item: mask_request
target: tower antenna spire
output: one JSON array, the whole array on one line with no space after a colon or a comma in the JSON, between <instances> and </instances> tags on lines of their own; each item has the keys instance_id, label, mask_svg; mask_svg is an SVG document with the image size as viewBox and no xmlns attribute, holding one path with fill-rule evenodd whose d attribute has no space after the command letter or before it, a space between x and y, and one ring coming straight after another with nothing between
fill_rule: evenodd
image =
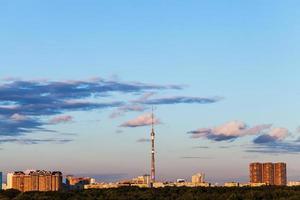
<instances>
[{"instance_id":1,"label":"tower antenna spire","mask_svg":"<svg viewBox=\"0 0 300 200\"><path fill-rule=\"evenodd\" d=\"M155 139L154 122L154 109L152 105L152 116L151 114L152 122L151 139L151 168L150 183L150 187L152 188L155 182Z\"/></svg>"},{"instance_id":2,"label":"tower antenna spire","mask_svg":"<svg viewBox=\"0 0 300 200\"><path fill-rule=\"evenodd\" d=\"M154 107L152 105L152 116L151 114L152 120L152 132L154 132Z\"/></svg>"}]
</instances>

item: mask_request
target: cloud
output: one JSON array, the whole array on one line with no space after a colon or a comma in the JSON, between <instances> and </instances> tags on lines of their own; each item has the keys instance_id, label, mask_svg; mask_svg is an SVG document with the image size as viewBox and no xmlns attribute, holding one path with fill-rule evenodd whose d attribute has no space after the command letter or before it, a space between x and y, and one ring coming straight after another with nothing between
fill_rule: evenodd
<instances>
[{"instance_id":1,"label":"cloud","mask_svg":"<svg viewBox=\"0 0 300 200\"><path fill-rule=\"evenodd\" d=\"M18 121L24 121L28 120L28 117L23 115L21 115L17 113L13 114L10 118L11 120Z\"/></svg>"},{"instance_id":2,"label":"cloud","mask_svg":"<svg viewBox=\"0 0 300 200\"><path fill-rule=\"evenodd\" d=\"M0 115L0 135L5 135L7 136L12 135L16 136L33 131L34 130L45 131L49 131L43 128L42 129L43 123L36 119L37 118L32 118L17 114L13 114L13 115L9 117L2 115Z\"/></svg>"},{"instance_id":3,"label":"cloud","mask_svg":"<svg viewBox=\"0 0 300 200\"><path fill-rule=\"evenodd\" d=\"M285 128L274 128L270 130L269 135L272 137L276 138L276 140L284 140L289 134L289 130Z\"/></svg>"},{"instance_id":4,"label":"cloud","mask_svg":"<svg viewBox=\"0 0 300 200\"><path fill-rule=\"evenodd\" d=\"M231 146L220 146L217 148L224 149L228 149L234 147L233 145Z\"/></svg>"},{"instance_id":5,"label":"cloud","mask_svg":"<svg viewBox=\"0 0 300 200\"><path fill-rule=\"evenodd\" d=\"M172 97L156 98L150 99L157 93L153 92L147 92L139 98L131 101L131 104L123 106L119 108L110 115L111 118L122 116L124 113L132 111L138 112L142 112L146 110L147 110L147 105L159 105L184 104L194 104L192 103L199 104L206 104L215 103L221 100L223 98L216 97L212 98L196 97L180 96Z\"/></svg>"},{"instance_id":6,"label":"cloud","mask_svg":"<svg viewBox=\"0 0 300 200\"><path fill-rule=\"evenodd\" d=\"M147 143L151 141L150 139L146 138L141 138L139 139L135 142L142 143Z\"/></svg>"},{"instance_id":7,"label":"cloud","mask_svg":"<svg viewBox=\"0 0 300 200\"><path fill-rule=\"evenodd\" d=\"M254 139L253 142L257 144L261 144L275 142L276 140L277 139L267 134L262 134L264 135L261 135Z\"/></svg>"},{"instance_id":8,"label":"cloud","mask_svg":"<svg viewBox=\"0 0 300 200\"><path fill-rule=\"evenodd\" d=\"M129 105L125 105L120 107L110 115L110 118L115 118L123 115L127 112L144 112L147 108L145 106L137 104L133 104Z\"/></svg>"},{"instance_id":9,"label":"cloud","mask_svg":"<svg viewBox=\"0 0 300 200\"><path fill-rule=\"evenodd\" d=\"M141 96L141 97L137 99L132 101L134 103L142 103L148 100L148 99L156 94L155 92L146 92L146 93Z\"/></svg>"},{"instance_id":10,"label":"cloud","mask_svg":"<svg viewBox=\"0 0 300 200\"><path fill-rule=\"evenodd\" d=\"M44 117L63 114L72 111L86 111L98 109L113 108L119 108L123 111L136 110L136 111L145 109L140 106L124 106L127 104L122 100L117 101L111 100L103 100L108 97L113 98L116 93L127 94L142 95L149 92L164 90L179 90L184 87L177 85L160 85L148 84L137 82L125 82L108 80L97 78L86 80L53 81L45 80L30 80L12 79L10 78L0 81L0 135L7 135L18 136L27 133L39 130L47 131L42 127L49 124L49 121L43 121ZM71 121L70 117L54 117L50 122L53 125L59 123Z\"/></svg>"},{"instance_id":11,"label":"cloud","mask_svg":"<svg viewBox=\"0 0 300 200\"><path fill-rule=\"evenodd\" d=\"M119 129L115 131L115 133L120 134L124 132L125 131Z\"/></svg>"},{"instance_id":12,"label":"cloud","mask_svg":"<svg viewBox=\"0 0 300 200\"><path fill-rule=\"evenodd\" d=\"M266 130L270 128L272 126L269 124L264 124L251 127L250 127L243 122L239 121L232 121L216 127L210 128L201 128L194 131L191 131L187 133L191 134L191 138L204 138L215 141L231 141L236 139L237 138L242 137L248 135L255 135L261 133Z\"/></svg>"},{"instance_id":13,"label":"cloud","mask_svg":"<svg viewBox=\"0 0 300 200\"><path fill-rule=\"evenodd\" d=\"M274 128L270 130L269 133L265 134L263 134L254 139L253 141L255 144L272 143L276 142L277 141L281 141L285 139L289 134L289 131L285 128Z\"/></svg>"},{"instance_id":14,"label":"cloud","mask_svg":"<svg viewBox=\"0 0 300 200\"><path fill-rule=\"evenodd\" d=\"M122 105L120 101L115 102L103 103L86 101L76 102L76 100L81 100L89 98L105 96L110 95L114 92L125 93L143 93L152 90L177 89L182 89L178 86L166 85L155 85L139 83L125 83L123 82L99 80L94 79L87 81L43 81L14 81L0 85L0 105L3 104L0 108L0 114L8 113L12 114L17 113L24 115L37 115L58 114L64 111L70 111L78 109L88 110L93 109L109 107L114 107Z\"/></svg>"},{"instance_id":15,"label":"cloud","mask_svg":"<svg viewBox=\"0 0 300 200\"><path fill-rule=\"evenodd\" d=\"M10 138L4 139L6 138L0 138L0 143L15 143L25 145L39 144L46 143L59 144L63 144L68 143L73 141L74 140L68 139L36 139L18 138L19 139L14 138Z\"/></svg>"},{"instance_id":16,"label":"cloud","mask_svg":"<svg viewBox=\"0 0 300 200\"><path fill-rule=\"evenodd\" d=\"M291 135L288 129L284 128L272 128L267 132L257 137L253 140L253 145L249 147L245 150L246 152L255 153L276 154L291 154L300 153L300 146L299 141L295 140L296 141L287 141L288 136Z\"/></svg>"},{"instance_id":17,"label":"cloud","mask_svg":"<svg viewBox=\"0 0 300 200\"><path fill-rule=\"evenodd\" d=\"M212 159L212 157L198 156L183 156L179 158L183 159Z\"/></svg>"},{"instance_id":18,"label":"cloud","mask_svg":"<svg viewBox=\"0 0 300 200\"><path fill-rule=\"evenodd\" d=\"M137 117L137 118L130 120L122 124L121 123L121 127L129 127L133 128L136 127L147 126L152 124L152 115L151 113L147 113ZM161 123L160 120L154 117L154 124L157 124Z\"/></svg>"},{"instance_id":19,"label":"cloud","mask_svg":"<svg viewBox=\"0 0 300 200\"><path fill-rule=\"evenodd\" d=\"M51 124L55 124L64 123L71 122L73 119L73 117L69 115L60 115L62 116L57 116L51 119L50 119L49 123Z\"/></svg>"},{"instance_id":20,"label":"cloud","mask_svg":"<svg viewBox=\"0 0 300 200\"><path fill-rule=\"evenodd\" d=\"M192 103L199 104L206 104L215 103L221 100L223 98L217 97L210 98L200 97L194 97L180 96L176 96L174 97L166 97L162 98L150 99L141 100L140 103L152 105L157 105L176 104L194 104Z\"/></svg>"},{"instance_id":21,"label":"cloud","mask_svg":"<svg viewBox=\"0 0 300 200\"><path fill-rule=\"evenodd\" d=\"M117 109L110 117L120 116L127 112L143 112L147 110L149 105L160 104L199 103L213 103L219 101L221 98L208 98L179 96L159 98L153 98L154 95L165 90L182 90L185 86L168 84L168 85L149 84L138 82L124 82L117 79L113 80L108 80L101 78L94 78L83 80L74 80L54 81L42 79L30 80L8 78L0 80L0 135L18 136L37 131L52 131L43 127L47 125L52 125L72 121L72 117L65 113L76 111L87 111L111 108ZM149 116L140 117L122 124L123 127L133 127L150 125ZM138 95L141 97L134 101L131 101L126 98L117 98L116 95Z\"/></svg>"},{"instance_id":22,"label":"cloud","mask_svg":"<svg viewBox=\"0 0 300 200\"><path fill-rule=\"evenodd\" d=\"M250 147L245 150L245 152L254 153L274 154L295 154L300 153L300 144L295 142L274 141L273 141L272 142L256 143L256 145Z\"/></svg>"},{"instance_id":23,"label":"cloud","mask_svg":"<svg viewBox=\"0 0 300 200\"><path fill-rule=\"evenodd\" d=\"M210 128L201 128L187 133L191 135L191 138L203 138L208 139L214 141L232 141L238 138L246 136L252 136L252 143L249 145L243 145L240 147L243 147L245 152L252 153L278 154L291 154L300 153L300 145L299 140L287 140L291 134L289 130L285 128L272 127L272 124L263 124L250 127L246 123L239 121L232 121L216 127ZM218 148L229 148L233 146L221 146Z\"/></svg>"},{"instance_id":24,"label":"cloud","mask_svg":"<svg viewBox=\"0 0 300 200\"><path fill-rule=\"evenodd\" d=\"M210 147L206 146L196 146L192 147L192 149L208 149Z\"/></svg>"}]
</instances>

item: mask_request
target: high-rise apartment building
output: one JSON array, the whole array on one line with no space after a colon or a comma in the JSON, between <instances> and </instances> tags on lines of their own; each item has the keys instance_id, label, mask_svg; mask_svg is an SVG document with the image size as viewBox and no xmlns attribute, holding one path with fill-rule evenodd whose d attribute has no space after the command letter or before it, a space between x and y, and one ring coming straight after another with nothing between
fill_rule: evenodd
<instances>
[{"instance_id":1,"label":"high-rise apartment building","mask_svg":"<svg viewBox=\"0 0 300 200\"><path fill-rule=\"evenodd\" d=\"M260 163L251 163L250 166L250 182L253 183L260 183L264 182L262 180L262 164Z\"/></svg>"},{"instance_id":2,"label":"high-rise apartment building","mask_svg":"<svg viewBox=\"0 0 300 200\"><path fill-rule=\"evenodd\" d=\"M275 163L274 170L275 173L274 182L275 185L287 185L287 177L286 179L287 175L286 168L286 163Z\"/></svg>"},{"instance_id":3,"label":"high-rise apartment building","mask_svg":"<svg viewBox=\"0 0 300 200\"><path fill-rule=\"evenodd\" d=\"M272 163L263 163L262 178L262 182L267 184L268 185L274 185L274 164Z\"/></svg>"},{"instance_id":4,"label":"high-rise apartment building","mask_svg":"<svg viewBox=\"0 0 300 200\"><path fill-rule=\"evenodd\" d=\"M7 178L11 178L11 188L19 190L23 192L30 191L57 191L62 189L62 173L60 172L53 172L41 170L37 170L37 171L22 172L22 171L15 172Z\"/></svg>"},{"instance_id":5,"label":"high-rise apartment building","mask_svg":"<svg viewBox=\"0 0 300 200\"><path fill-rule=\"evenodd\" d=\"M287 183L286 163L251 163L249 167L250 171L250 182L253 183L264 183L268 185L286 185Z\"/></svg>"}]
</instances>

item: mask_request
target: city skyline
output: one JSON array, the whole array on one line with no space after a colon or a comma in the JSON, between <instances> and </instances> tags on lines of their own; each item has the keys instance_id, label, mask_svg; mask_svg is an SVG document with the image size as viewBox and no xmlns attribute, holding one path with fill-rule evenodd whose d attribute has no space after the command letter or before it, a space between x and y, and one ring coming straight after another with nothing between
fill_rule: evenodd
<instances>
[{"instance_id":1,"label":"city skyline","mask_svg":"<svg viewBox=\"0 0 300 200\"><path fill-rule=\"evenodd\" d=\"M157 180L171 180L188 177L192 174L203 172L209 182L248 181L248 163L253 162L287 162L288 180L300 180L299 158L300 146L300 126L299 115L300 101L298 55L300 44L298 37L300 28L298 7L300 3L296 1L263 1L256 0L249 2L196 1L190 0L183 2L178 1L124 2L117 0L103 2L89 1L60 1L56 0L40 2L31 0L25 2L20 0L12 2L0 1L0 26L7 27L0 32L0 145L1 171L6 172L30 169L43 169L71 174L85 175L105 180L119 180L150 173L151 131L151 107L155 106L155 172Z\"/></svg>"}]
</instances>

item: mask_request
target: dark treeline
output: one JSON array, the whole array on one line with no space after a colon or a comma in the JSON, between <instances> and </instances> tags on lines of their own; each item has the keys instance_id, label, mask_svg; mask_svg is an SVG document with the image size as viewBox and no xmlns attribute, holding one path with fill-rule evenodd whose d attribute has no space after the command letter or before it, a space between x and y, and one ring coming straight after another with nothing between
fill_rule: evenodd
<instances>
[{"instance_id":1,"label":"dark treeline","mask_svg":"<svg viewBox=\"0 0 300 200\"><path fill-rule=\"evenodd\" d=\"M216 188L197 188L175 187L170 187L155 189L146 189L131 187L122 187L124 188L112 189L105 189L61 192L32 192L20 193L19 191L13 190L2 191L0 194L0 200L57 200L129 200L300 200L300 187L271 187L249 188L224 188L220 187Z\"/></svg>"}]
</instances>

